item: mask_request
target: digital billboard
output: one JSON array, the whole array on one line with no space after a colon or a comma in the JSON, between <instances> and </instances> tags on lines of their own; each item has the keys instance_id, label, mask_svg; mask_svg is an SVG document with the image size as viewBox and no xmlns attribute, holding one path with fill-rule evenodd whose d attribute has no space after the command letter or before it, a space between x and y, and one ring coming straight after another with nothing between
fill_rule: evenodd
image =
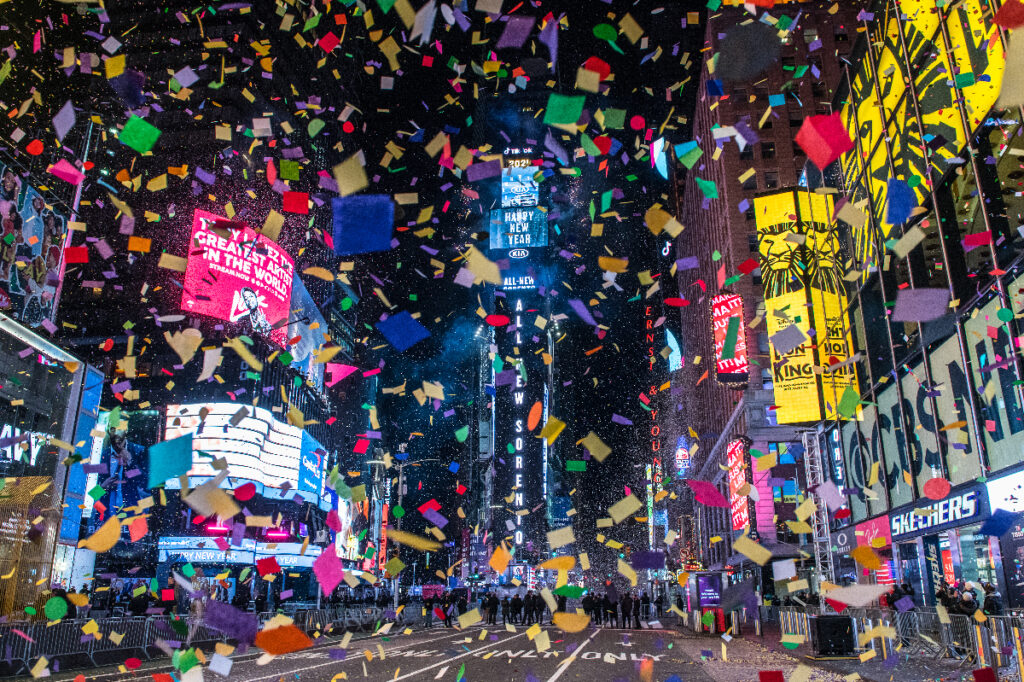
<instances>
[{"instance_id":1,"label":"digital billboard","mask_svg":"<svg viewBox=\"0 0 1024 682\"><path fill-rule=\"evenodd\" d=\"M734 440L728 444L726 453L728 470L727 477L730 496L730 504L732 527L734 531L741 530L749 525L750 517L747 497L741 491L747 483L746 474L744 466L745 456L745 446L743 440Z\"/></svg>"},{"instance_id":2,"label":"digital billboard","mask_svg":"<svg viewBox=\"0 0 1024 682\"><path fill-rule=\"evenodd\" d=\"M489 248L493 250L504 250L520 248L526 249L547 246L547 213L539 208L506 208L490 211L489 232L490 237Z\"/></svg>"},{"instance_id":3,"label":"digital billboard","mask_svg":"<svg viewBox=\"0 0 1024 682\"><path fill-rule=\"evenodd\" d=\"M749 363L743 321L743 298L736 294L726 293L714 296L711 300L717 378L720 383L732 385L745 385L748 380Z\"/></svg>"},{"instance_id":4,"label":"digital billboard","mask_svg":"<svg viewBox=\"0 0 1024 682\"><path fill-rule=\"evenodd\" d=\"M516 207L530 207L537 206L539 202L539 186L534 176L538 169L533 166L522 167L521 166L503 168L501 182L501 204L503 208Z\"/></svg>"},{"instance_id":5,"label":"digital billboard","mask_svg":"<svg viewBox=\"0 0 1024 682\"><path fill-rule=\"evenodd\" d=\"M856 366L850 363L829 371L822 369L840 365L851 357L853 344L846 312L847 304L839 238L835 223L832 196L800 190L785 190L754 198L754 205L774 386L776 419L781 425L838 418L836 407L847 386L857 388ZM792 326L798 327L803 341L794 347L789 341L791 334L782 332Z\"/></svg>"},{"instance_id":6,"label":"digital billboard","mask_svg":"<svg viewBox=\"0 0 1024 682\"><path fill-rule=\"evenodd\" d=\"M289 347L288 351L292 357L291 366L302 373L317 389L323 390L325 364L313 362L314 353L327 343L328 335L328 326L322 314L298 275L293 275L290 309L291 315L287 328L287 338L294 341Z\"/></svg>"},{"instance_id":7,"label":"digital billboard","mask_svg":"<svg viewBox=\"0 0 1024 682\"><path fill-rule=\"evenodd\" d=\"M262 408L229 403L167 405L166 440L193 434L193 465L188 474L195 477L213 477L217 473L213 463L222 457L226 460L230 478L251 481L256 484L260 493L265 495L265 489L283 489L286 483L308 501L320 504L327 453L316 439L300 429L275 419L269 411ZM168 479L167 488L178 487L177 479Z\"/></svg>"},{"instance_id":8,"label":"digital billboard","mask_svg":"<svg viewBox=\"0 0 1024 682\"><path fill-rule=\"evenodd\" d=\"M231 223L225 218L197 209L194 215L181 304L183 310L233 322L247 321L253 333L267 338L279 346L284 346L287 340L287 326L283 324L289 317L294 269L292 258L274 242L246 225ZM215 228L217 222L230 223L230 229Z\"/></svg>"},{"instance_id":9,"label":"digital billboard","mask_svg":"<svg viewBox=\"0 0 1024 682\"><path fill-rule=\"evenodd\" d=\"M37 328L46 320L52 322L54 315L54 303L63 275L62 264L66 227L66 217L46 205L45 199L36 188L25 184L15 170L0 163L0 274L0 309L29 327Z\"/></svg>"},{"instance_id":10,"label":"digital billboard","mask_svg":"<svg viewBox=\"0 0 1024 682\"><path fill-rule=\"evenodd\" d=\"M684 478L692 465L690 451L687 440L687 436L681 434L677 439L677 441L674 455L676 472L676 478Z\"/></svg>"}]
</instances>

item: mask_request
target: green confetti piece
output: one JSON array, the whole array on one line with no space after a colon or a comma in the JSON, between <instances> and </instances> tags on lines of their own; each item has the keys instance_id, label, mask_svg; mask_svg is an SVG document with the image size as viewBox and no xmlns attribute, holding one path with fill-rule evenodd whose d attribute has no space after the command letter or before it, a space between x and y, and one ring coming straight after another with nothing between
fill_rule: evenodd
<instances>
[{"instance_id":1,"label":"green confetti piece","mask_svg":"<svg viewBox=\"0 0 1024 682\"><path fill-rule=\"evenodd\" d=\"M469 426L463 426L455 431L455 437L459 443L463 443L467 440L469 433Z\"/></svg>"},{"instance_id":2,"label":"green confetti piece","mask_svg":"<svg viewBox=\"0 0 1024 682\"><path fill-rule=\"evenodd\" d=\"M48 620L53 621L59 620L67 614L68 610L68 603L62 597L54 596L49 599L44 606L44 612Z\"/></svg>"},{"instance_id":3,"label":"green confetti piece","mask_svg":"<svg viewBox=\"0 0 1024 682\"><path fill-rule=\"evenodd\" d=\"M151 150L161 134L160 130L140 117L133 115L126 124L118 137L122 143L139 153L145 153Z\"/></svg>"},{"instance_id":4,"label":"green confetti piece","mask_svg":"<svg viewBox=\"0 0 1024 682\"><path fill-rule=\"evenodd\" d=\"M566 463L566 471L576 471L581 472L586 471L586 461L578 460L567 460Z\"/></svg>"},{"instance_id":5,"label":"green confetti piece","mask_svg":"<svg viewBox=\"0 0 1024 682\"><path fill-rule=\"evenodd\" d=\"M392 510L393 515L397 518L403 518L406 513L403 507L399 506L395 506Z\"/></svg>"}]
</instances>

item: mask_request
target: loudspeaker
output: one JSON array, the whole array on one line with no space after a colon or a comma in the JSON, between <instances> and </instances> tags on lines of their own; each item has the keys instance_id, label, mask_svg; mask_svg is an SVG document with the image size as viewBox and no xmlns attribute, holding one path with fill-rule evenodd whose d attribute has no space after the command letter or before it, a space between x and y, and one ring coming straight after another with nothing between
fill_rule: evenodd
<instances>
[{"instance_id":1,"label":"loudspeaker","mask_svg":"<svg viewBox=\"0 0 1024 682\"><path fill-rule=\"evenodd\" d=\"M853 655L854 649L853 623L850 617L838 615L825 615L812 617L813 625L815 654L823 656L848 656Z\"/></svg>"}]
</instances>

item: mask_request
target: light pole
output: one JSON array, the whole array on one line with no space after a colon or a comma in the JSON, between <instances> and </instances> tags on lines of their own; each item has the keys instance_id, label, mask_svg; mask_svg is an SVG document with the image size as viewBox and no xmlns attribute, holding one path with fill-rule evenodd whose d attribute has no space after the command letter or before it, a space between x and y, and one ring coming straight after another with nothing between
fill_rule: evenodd
<instances>
[{"instance_id":1,"label":"light pole","mask_svg":"<svg viewBox=\"0 0 1024 682\"><path fill-rule=\"evenodd\" d=\"M414 462L409 461L394 465L399 469L398 486L398 506L403 508L404 513L403 501L405 485L404 476L404 468L409 465L414 466L419 466L426 462L437 462L441 460L435 458L428 458L418 460ZM397 575L393 580L393 606L397 612L399 599L399 579ZM398 518L397 525L397 529L401 531L404 514ZM414 565L414 575L415 573L415 563Z\"/></svg>"}]
</instances>

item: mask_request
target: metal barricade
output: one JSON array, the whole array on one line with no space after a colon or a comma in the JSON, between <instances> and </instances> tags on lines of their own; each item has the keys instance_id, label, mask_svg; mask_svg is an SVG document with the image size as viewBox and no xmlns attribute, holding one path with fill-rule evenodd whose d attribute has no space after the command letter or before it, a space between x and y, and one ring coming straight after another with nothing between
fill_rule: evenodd
<instances>
[{"instance_id":1,"label":"metal barricade","mask_svg":"<svg viewBox=\"0 0 1024 682\"><path fill-rule=\"evenodd\" d=\"M942 629L942 643L948 656L959 659L961 666L976 662L978 649L975 630L969 616L961 614L951 614L949 618L950 622L944 625Z\"/></svg>"}]
</instances>

